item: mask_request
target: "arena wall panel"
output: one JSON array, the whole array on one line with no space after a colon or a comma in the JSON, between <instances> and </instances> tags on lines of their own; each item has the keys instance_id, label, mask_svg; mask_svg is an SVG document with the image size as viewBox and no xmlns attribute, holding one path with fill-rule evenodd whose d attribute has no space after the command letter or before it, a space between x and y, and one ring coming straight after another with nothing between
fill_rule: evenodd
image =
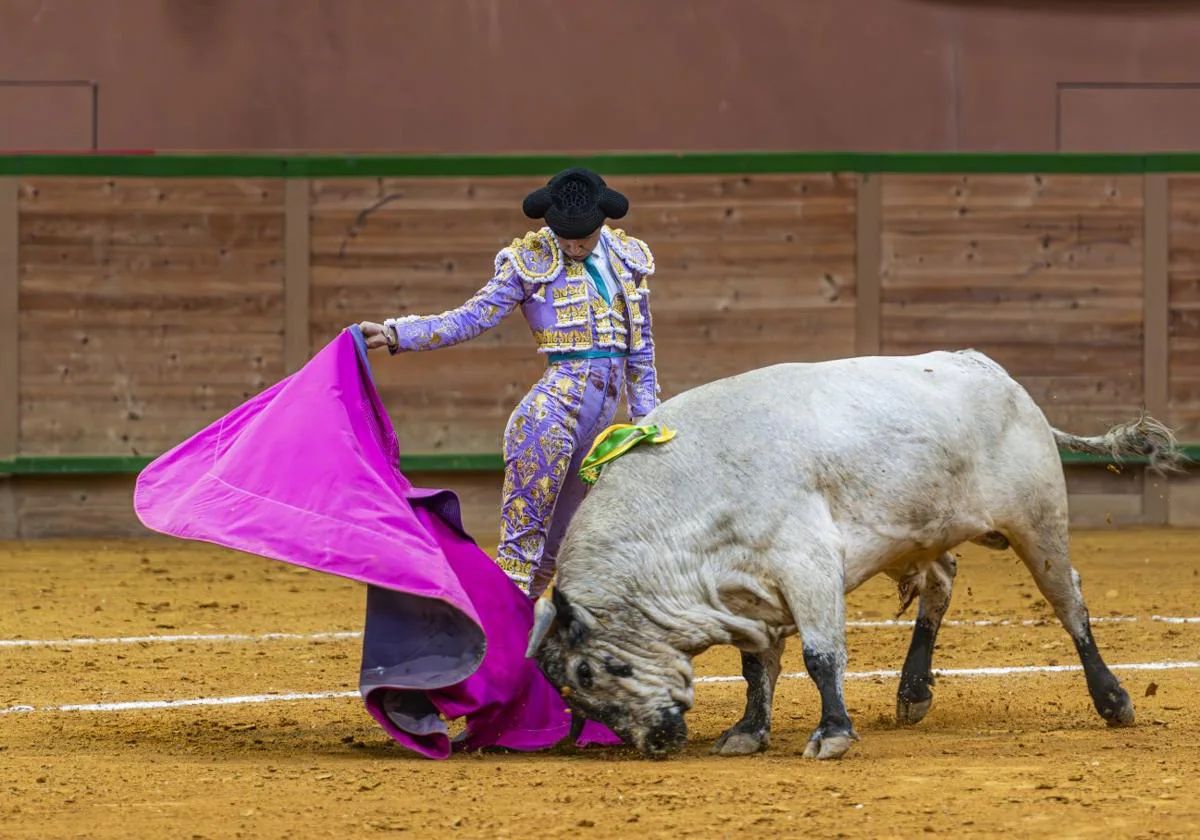
<instances>
[{"instance_id":1,"label":"arena wall panel","mask_svg":"<svg viewBox=\"0 0 1200 840\"><path fill-rule=\"evenodd\" d=\"M22 179L19 192L20 454L152 454L161 452L282 376L283 232L282 181L226 179L168 180L109 178L65 179Z\"/></svg>"},{"instance_id":2,"label":"arena wall panel","mask_svg":"<svg viewBox=\"0 0 1200 840\"><path fill-rule=\"evenodd\" d=\"M1200 176L1173 176L1170 180L1171 215L1169 257L1170 291L1169 314L1170 366L1170 401L1172 422L1178 426L1182 436L1188 439L1200 439Z\"/></svg>"},{"instance_id":3,"label":"arena wall panel","mask_svg":"<svg viewBox=\"0 0 1200 840\"><path fill-rule=\"evenodd\" d=\"M139 530L128 509L128 473L288 373L351 322L455 308L489 279L496 251L530 226L519 201L559 160L517 159L518 177L494 177L500 159L217 158L172 160L151 156L117 164L99 157L50 164L27 158L0 159L8 203L0 202L0 281L0 324L11 323L1 372L8 370L0 470L18 474L0 482L0 531L28 535ZM652 244L657 266L652 299L664 397L730 374L777 362L974 347L992 355L1022 382L1056 425L1088 435L1136 415L1163 387L1161 414L1190 442L1200 434L1200 176L1161 171L1200 171L1200 162L1174 157L846 156L635 157L611 179L630 196L633 210L619 225ZM516 313L496 329L458 348L377 358L374 372L414 473L468 494L468 518L487 542L495 531L500 440L510 411L544 366L521 317ZM1147 480L1135 464L1111 472L1100 462L1067 458L1073 520L1082 526L1197 521L1200 512L1190 479ZM1152 325L1170 324L1165 341Z\"/></svg>"}]
</instances>

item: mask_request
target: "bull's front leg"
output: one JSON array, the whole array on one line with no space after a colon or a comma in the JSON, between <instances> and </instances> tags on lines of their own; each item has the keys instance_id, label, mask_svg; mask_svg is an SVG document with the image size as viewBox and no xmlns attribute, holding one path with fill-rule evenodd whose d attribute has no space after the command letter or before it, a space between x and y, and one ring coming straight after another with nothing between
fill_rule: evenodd
<instances>
[{"instance_id":1,"label":"bull's front leg","mask_svg":"<svg viewBox=\"0 0 1200 840\"><path fill-rule=\"evenodd\" d=\"M930 688L934 682L931 669L933 651L942 620L949 606L956 569L956 559L948 552L942 554L926 572L919 596L919 608L908 652L902 670L897 696L896 718L899 724L916 724L924 718L930 709L933 697Z\"/></svg>"},{"instance_id":2,"label":"bull's front leg","mask_svg":"<svg viewBox=\"0 0 1200 840\"><path fill-rule=\"evenodd\" d=\"M846 655L844 645L839 649L825 649L821 646L811 648L806 640L804 647L804 661L809 675L817 686L821 700L821 720L816 730L812 733L803 754L805 758L829 759L841 757L858 737L854 730L844 703L843 686L846 662Z\"/></svg>"},{"instance_id":3,"label":"bull's front leg","mask_svg":"<svg viewBox=\"0 0 1200 840\"><path fill-rule=\"evenodd\" d=\"M784 638L780 638L767 650L760 652L742 652L742 662L743 676L747 684L745 710L742 718L719 737L711 749L712 753L727 756L748 755L767 749L770 737L773 697L777 680L781 670L781 660L785 644Z\"/></svg>"},{"instance_id":4,"label":"bull's front leg","mask_svg":"<svg viewBox=\"0 0 1200 840\"><path fill-rule=\"evenodd\" d=\"M778 571L777 580L802 641L805 666L819 692L821 701L821 718L804 751L805 758L829 759L841 757L858 737L854 730L845 705L843 689L847 659L845 635L844 559L836 538L825 544L815 538L810 526L798 528L790 545L781 544L787 558L774 566Z\"/></svg>"}]
</instances>

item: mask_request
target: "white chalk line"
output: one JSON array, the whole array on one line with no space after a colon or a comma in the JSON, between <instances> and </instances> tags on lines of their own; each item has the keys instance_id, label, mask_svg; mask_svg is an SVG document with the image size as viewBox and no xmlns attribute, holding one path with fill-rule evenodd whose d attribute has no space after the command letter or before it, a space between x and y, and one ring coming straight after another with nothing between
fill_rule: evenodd
<instances>
[{"instance_id":1,"label":"white chalk line","mask_svg":"<svg viewBox=\"0 0 1200 840\"><path fill-rule=\"evenodd\" d=\"M55 706L36 707L28 705L19 705L0 710L0 714L40 712L103 712L168 709L201 706L221 706L266 703L288 701L335 699L360 696L358 691L339 691L335 692L322 692L249 695L171 700L131 701L108 703L74 704Z\"/></svg>"},{"instance_id":2,"label":"white chalk line","mask_svg":"<svg viewBox=\"0 0 1200 840\"><path fill-rule=\"evenodd\" d=\"M0 639L0 649L11 648L63 647L116 645L137 645L179 643L206 643L211 644L286 641L353 640L362 638L360 631L329 631L313 633L215 634L187 634L110 637L80 637L65 639ZM941 626L956 627L1008 627L1053 626L1058 622L1055 618L1040 619L1010 620L1006 619L944 620ZM912 628L913 620L889 619L885 620L850 620L845 623L848 628ZM1149 621L1174 624L1200 624L1200 617L1152 615ZM1124 623L1137 623L1140 619L1135 616L1092 617L1091 624Z\"/></svg>"},{"instance_id":3,"label":"white chalk line","mask_svg":"<svg viewBox=\"0 0 1200 840\"><path fill-rule=\"evenodd\" d=\"M1011 620L1005 619L956 620L950 619L942 621L941 626L958 627L1007 627L1050 626L1058 623L1056 618ZM856 628L912 627L914 622L910 620L891 619L889 620L848 620L845 626ZM1110 617L1094 617L1089 620L1092 624L1115 623L1135 623L1140 620L1134 616L1114 616ZM1150 620L1159 620L1158 616L1153 616ZM1200 619L1195 620L1200 624Z\"/></svg>"},{"instance_id":4,"label":"white chalk line","mask_svg":"<svg viewBox=\"0 0 1200 840\"><path fill-rule=\"evenodd\" d=\"M132 701L108 703L76 704L38 707L21 705L0 709L0 715L57 712L108 712L158 710L191 707L240 705L309 700L343 699L360 696L358 691L338 691L279 694L265 694L169 700ZM1019 675L1068 673L1083 671L1080 665L1036 665L933 669L935 677L986 677ZM1112 670L1147 671L1186 670L1200 669L1200 661L1167 661L1160 662L1115 664L1109 666ZM901 671L888 669L845 673L845 679L852 680L898 678ZM696 677L696 683L726 683L744 681L741 675L717 675ZM782 679L808 679L808 675L803 672L781 674Z\"/></svg>"},{"instance_id":5,"label":"white chalk line","mask_svg":"<svg viewBox=\"0 0 1200 840\"><path fill-rule=\"evenodd\" d=\"M1005 666L947 669L933 668L932 672L935 677L986 677L1051 673L1049 674L1079 672L1083 670L1081 665ZM1148 671L1200 669L1200 661L1168 661L1162 662L1111 664L1107 666L1112 670ZM847 672L844 678L848 680L860 680L886 678L899 678L901 670L884 669L858 672ZM695 682L728 682L743 681L743 676L708 676L695 678ZM803 672L780 674L780 679L808 679L807 674Z\"/></svg>"},{"instance_id":6,"label":"white chalk line","mask_svg":"<svg viewBox=\"0 0 1200 840\"><path fill-rule=\"evenodd\" d=\"M358 639L363 635L360 631L331 631L312 633L216 634L188 634L111 637L106 638L84 637L52 640L34 639L0 639L0 648L93 646L100 645L134 645L172 643L225 643L279 641L304 641Z\"/></svg>"}]
</instances>

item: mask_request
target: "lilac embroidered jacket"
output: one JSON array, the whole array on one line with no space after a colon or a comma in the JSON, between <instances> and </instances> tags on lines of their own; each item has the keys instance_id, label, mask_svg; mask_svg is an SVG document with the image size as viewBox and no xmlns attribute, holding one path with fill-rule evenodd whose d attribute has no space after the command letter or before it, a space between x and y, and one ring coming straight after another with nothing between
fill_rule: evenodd
<instances>
[{"instance_id":1,"label":"lilac embroidered jacket","mask_svg":"<svg viewBox=\"0 0 1200 840\"><path fill-rule=\"evenodd\" d=\"M659 389L655 367L647 278L654 273L654 260L646 243L606 226L601 230L611 269L622 287L610 306L591 289L583 264L565 260L553 233L547 228L525 234L497 253L494 278L461 307L432 316L411 315L384 321L396 333L397 345L391 352L428 350L451 346L471 339L495 326L519 305L542 354L600 350L629 354L626 366L627 397L632 418L641 419L658 404Z\"/></svg>"}]
</instances>

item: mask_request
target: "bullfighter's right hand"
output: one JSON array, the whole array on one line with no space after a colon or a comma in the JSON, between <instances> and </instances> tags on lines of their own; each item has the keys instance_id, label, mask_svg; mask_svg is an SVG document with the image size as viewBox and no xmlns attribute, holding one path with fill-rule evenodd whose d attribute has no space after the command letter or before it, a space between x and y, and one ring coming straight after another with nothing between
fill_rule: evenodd
<instances>
[{"instance_id":1,"label":"bullfighter's right hand","mask_svg":"<svg viewBox=\"0 0 1200 840\"><path fill-rule=\"evenodd\" d=\"M368 350L386 347L393 347L396 343L396 338L394 332L384 325L372 322L364 321L358 325L364 336Z\"/></svg>"}]
</instances>

